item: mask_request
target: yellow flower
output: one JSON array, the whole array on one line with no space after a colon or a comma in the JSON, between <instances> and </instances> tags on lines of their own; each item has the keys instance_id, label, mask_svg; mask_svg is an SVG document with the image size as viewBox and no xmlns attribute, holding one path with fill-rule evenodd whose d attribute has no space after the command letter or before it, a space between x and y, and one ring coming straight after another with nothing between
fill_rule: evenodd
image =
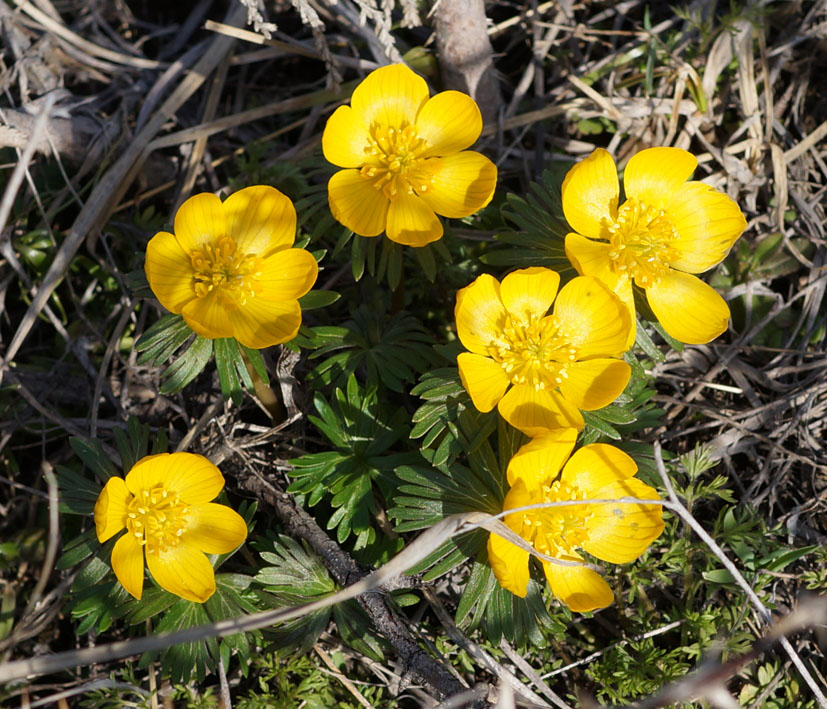
<instances>
[{"instance_id":1,"label":"yellow flower","mask_svg":"<svg viewBox=\"0 0 827 709\"><path fill-rule=\"evenodd\" d=\"M458 91L445 91L430 98L426 82L405 65L397 64L376 69L354 90L350 106L340 106L328 120L321 140L325 159L345 169L336 173L329 182L329 205L334 217L353 232L370 237L386 232L391 241L421 247L442 237L444 229L436 214L452 218L469 216L489 203L493 195L497 177L496 165L478 152L464 150L477 140L482 128L481 113L472 98Z\"/></svg>"},{"instance_id":2,"label":"yellow flower","mask_svg":"<svg viewBox=\"0 0 827 709\"><path fill-rule=\"evenodd\" d=\"M575 429L562 429L534 439L520 449L510 462L507 471L510 488L504 503L504 510L538 504L571 500L632 498L649 500L660 499L655 490L636 478L637 466L627 454L608 444L592 444L581 448L565 462L573 449L577 435ZM637 559L664 528L660 506L631 503L604 503L542 508L512 513L504 517L505 524L539 552L562 561L583 562L583 558L575 549L581 549L599 559L616 564L628 563ZM608 606L613 600L613 594L608 584L597 572L582 565L565 565L541 561L551 592L573 611L584 612ZM526 595L529 578L529 552L492 533L488 541L489 561L497 579L504 588L521 597Z\"/></svg>"},{"instance_id":3,"label":"yellow flower","mask_svg":"<svg viewBox=\"0 0 827 709\"><path fill-rule=\"evenodd\" d=\"M579 410L596 410L609 404L624 390L632 372L628 364L615 358L624 353L631 325L628 312L620 300L594 277L576 277L558 292L559 274L546 268L534 267L511 272L500 283L490 275L481 275L471 284L458 292L455 314L459 339L470 352L457 356L461 380L477 409L486 413L495 406L507 422L532 437L550 430L569 427L582 429L585 423ZM546 314L556 296L553 314Z\"/></svg>"},{"instance_id":4,"label":"yellow flower","mask_svg":"<svg viewBox=\"0 0 827 709\"><path fill-rule=\"evenodd\" d=\"M224 486L224 479L218 468L203 456L187 453L163 454L144 457L134 465L125 478L113 477L108 480L95 505L94 518L98 540L102 543L126 528L126 532L117 540L112 551L111 564L118 580L133 597L141 599L144 577L144 552L149 570L156 582L169 592L195 602L205 602L215 591L214 570L205 554L220 554L230 552L243 542L247 535L246 523L238 513L223 505L211 503Z\"/></svg>"},{"instance_id":5,"label":"yellow flower","mask_svg":"<svg viewBox=\"0 0 827 709\"><path fill-rule=\"evenodd\" d=\"M297 299L309 291L316 279L318 267L312 255L303 249L292 249L296 228L296 213L291 201L276 189L266 186L254 186L237 191L223 202L215 195L206 193L195 195L184 202L175 215L174 233L160 232L151 239L147 247L145 270L150 287L162 305L173 313L180 314L193 331L205 338L233 338L247 347L257 349L288 341L294 337L301 323L301 310Z\"/></svg>"},{"instance_id":6,"label":"yellow flower","mask_svg":"<svg viewBox=\"0 0 827 709\"><path fill-rule=\"evenodd\" d=\"M565 216L574 232L566 237L565 246L567 255L579 273L599 278L622 299L633 315L630 346L635 335L633 282L645 290L652 311L669 335L682 342L696 344L709 342L727 329L730 308L716 291L692 274L708 270L724 259L733 244L745 229L746 222L737 204L724 194L705 184L695 181L685 182L697 166L697 159L686 151L668 146L642 150L629 160L624 173L625 202L619 206L619 184L614 161L606 150L598 149L570 170L562 185L562 203Z\"/></svg>"}]
</instances>

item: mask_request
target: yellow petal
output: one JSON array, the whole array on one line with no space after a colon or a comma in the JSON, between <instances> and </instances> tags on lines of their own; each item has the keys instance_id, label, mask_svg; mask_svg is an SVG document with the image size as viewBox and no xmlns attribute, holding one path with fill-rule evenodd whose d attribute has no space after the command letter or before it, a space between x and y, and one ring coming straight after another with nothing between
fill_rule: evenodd
<instances>
[{"instance_id":1,"label":"yellow petal","mask_svg":"<svg viewBox=\"0 0 827 709\"><path fill-rule=\"evenodd\" d=\"M367 128L350 106L339 106L328 120L322 136L322 146L324 157L330 162L339 167L348 168L354 168L361 167L365 162L365 149L369 144L369 135Z\"/></svg>"},{"instance_id":2,"label":"yellow petal","mask_svg":"<svg viewBox=\"0 0 827 709\"><path fill-rule=\"evenodd\" d=\"M187 600L202 603L209 599L215 591L215 581L213 568L204 554L193 546L182 541L179 545L159 554L147 554L147 564L150 572L157 583L166 590Z\"/></svg>"},{"instance_id":3,"label":"yellow petal","mask_svg":"<svg viewBox=\"0 0 827 709\"><path fill-rule=\"evenodd\" d=\"M503 280L500 286L500 297L503 304L510 314L525 322L529 320L530 316L541 317L547 313L557 293L560 279L556 272L542 267L532 267L515 271L507 275Z\"/></svg>"},{"instance_id":4,"label":"yellow petal","mask_svg":"<svg viewBox=\"0 0 827 709\"><path fill-rule=\"evenodd\" d=\"M372 182L362 177L357 169L339 171L332 176L328 185L328 198L332 216L356 234L370 237L380 235L385 229L390 201L381 190L374 187Z\"/></svg>"},{"instance_id":5,"label":"yellow petal","mask_svg":"<svg viewBox=\"0 0 827 709\"><path fill-rule=\"evenodd\" d=\"M188 253L194 250L202 251L206 245L214 243L217 239L226 234L227 228L226 218L223 206L220 199L215 195L208 193L201 193L191 197L184 202L178 210L174 219L174 230L175 236L184 251Z\"/></svg>"},{"instance_id":6,"label":"yellow petal","mask_svg":"<svg viewBox=\"0 0 827 709\"><path fill-rule=\"evenodd\" d=\"M577 234L568 234L565 241L566 255L580 275L587 276L593 276L599 280L623 302L629 312L630 324L629 337L626 342L624 349L628 349L634 344L636 332L635 306L631 279L615 272L611 267L608 254L611 248L608 244L591 240Z\"/></svg>"},{"instance_id":7,"label":"yellow petal","mask_svg":"<svg viewBox=\"0 0 827 709\"><path fill-rule=\"evenodd\" d=\"M665 527L662 517L661 506L629 503L589 504L586 514L588 533L588 539L581 544L583 549L598 558L613 563L628 563L638 558L661 533ZM635 477L610 484L595 493L595 497L601 499L617 499L627 497L652 500L660 498L655 490Z\"/></svg>"},{"instance_id":8,"label":"yellow petal","mask_svg":"<svg viewBox=\"0 0 827 709\"><path fill-rule=\"evenodd\" d=\"M566 238L565 243L566 255L579 275L595 277L611 291L618 295L620 290L626 286L631 290L630 280L628 276L620 274L613 269L609 254L612 248L608 243L589 239L579 234L569 233Z\"/></svg>"},{"instance_id":9,"label":"yellow petal","mask_svg":"<svg viewBox=\"0 0 827 709\"><path fill-rule=\"evenodd\" d=\"M111 563L113 570L119 582L132 596L139 600L141 600L144 576L144 559L143 548L133 534L127 532L117 540L112 550Z\"/></svg>"},{"instance_id":10,"label":"yellow petal","mask_svg":"<svg viewBox=\"0 0 827 709\"><path fill-rule=\"evenodd\" d=\"M535 479L530 476L516 476L504 499L503 506L504 511L520 508L544 502L543 491L538 486ZM532 514L529 510L505 515L504 520L506 526L519 535L523 529L526 516Z\"/></svg>"},{"instance_id":11,"label":"yellow petal","mask_svg":"<svg viewBox=\"0 0 827 709\"><path fill-rule=\"evenodd\" d=\"M475 407L482 412L491 411L503 395L510 382L501 365L490 358L478 354L462 353L458 355L457 361L461 380Z\"/></svg>"},{"instance_id":12,"label":"yellow petal","mask_svg":"<svg viewBox=\"0 0 827 709\"><path fill-rule=\"evenodd\" d=\"M673 268L690 273L700 273L707 270L724 259L734 243L746 228L746 221L738 205L726 195L703 183L691 182L683 185L675 194L673 199L666 207L666 215L678 233L678 237L668 244L677 252L679 256L670 263Z\"/></svg>"},{"instance_id":13,"label":"yellow petal","mask_svg":"<svg viewBox=\"0 0 827 709\"><path fill-rule=\"evenodd\" d=\"M573 230L585 236L609 239L608 226L616 220L619 195L619 184L615 164L609 153L605 149L598 148L589 156L570 169L565 178L562 187L562 205L565 217Z\"/></svg>"},{"instance_id":14,"label":"yellow petal","mask_svg":"<svg viewBox=\"0 0 827 709\"><path fill-rule=\"evenodd\" d=\"M507 470L507 479L510 485L514 486L518 479L522 479L528 487L550 483L557 476L574 447L579 432L574 428L561 428L536 437L521 447L509 462Z\"/></svg>"},{"instance_id":15,"label":"yellow petal","mask_svg":"<svg viewBox=\"0 0 827 709\"><path fill-rule=\"evenodd\" d=\"M662 209L672 199L674 194L692 174L697 166L697 159L690 153L682 149L671 147L656 147L640 151L630 158L624 171L624 186L626 197L635 199L655 208Z\"/></svg>"},{"instance_id":16,"label":"yellow petal","mask_svg":"<svg viewBox=\"0 0 827 709\"><path fill-rule=\"evenodd\" d=\"M224 486L224 479L219 469L204 456L183 452L165 453L144 457L135 464L126 476L126 485L133 494L138 495L143 490L148 490L158 484L163 484L165 489L179 495L184 502L194 505L208 502L215 498Z\"/></svg>"},{"instance_id":17,"label":"yellow petal","mask_svg":"<svg viewBox=\"0 0 827 709\"><path fill-rule=\"evenodd\" d=\"M244 306L240 306L233 316L233 335L241 344L252 349L260 349L289 341L294 338L301 324L301 308L296 300L278 302L256 297L248 300Z\"/></svg>"},{"instance_id":18,"label":"yellow petal","mask_svg":"<svg viewBox=\"0 0 827 709\"><path fill-rule=\"evenodd\" d=\"M242 189L229 196L223 204L223 208L227 223L227 236L235 241L239 252L256 255L265 258L275 251L293 246L296 232L296 212L291 200L273 187L260 185Z\"/></svg>"},{"instance_id":19,"label":"yellow petal","mask_svg":"<svg viewBox=\"0 0 827 709\"><path fill-rule=\"evenodd\" d=\"M107 481L96 502L94 509L94 519L97 537L100 542L105 542L124 528L127 514L127 506L132 497L123 479L118 477L112 477Z\"/></svg>"},{"instance_id":20,"label":"yellow petal","mask_svg":"<svg viewBox=\"0 0 827 709\"><path fill-rule=\"evenodd\" d=\"M240 545L247 538L247 526L243 518L235 511L224 505L212 503L194 505L190 510L188 517L188 524L181 540L205 553L212 554L228 553Z\"/></svg>"},{"instance_id":21,"label":"yellow petal","mask_svg":"<svg viewBox=\"0 0 827 709\"><path fill-rule=\"evenodd\" d=\"M233 326L232 319L235 314L234 303L216 289L210 292L204 297L198 297L183 306L181 313L186 323L196 334L209 339L232 337L233 333Z\"/></svg>"},{"instance_id":22,"label":"yellow petal","mask_svg":"<svg viewBox=\"0 0 827 709\"><path fill-rule=\"evenodd\" d=\"M161 304L172 313L180 313L185 304L196 297L193 286L194 280L194 272L189 254L182 248L174 235L168 232L159 232L148 243L146 253L145 271L148 283Z\"/></svg>"},{"instance_id":23,"label":"yellow petal","mask_svg":"<svg viewBox=\"0 0 827 709\"><path fill-rule=\"evenodd\" d=\"M442 158L432 158L425 161L423 169L432 179L430 187L414 173L411 179L411 184L419 195L437 214L451 218L462 218L473 214L490 203L493 196L497 180L497 169L495 164L482 154L472 151L465 151ZM420 183L428 189L422 190Z\"/></svg>"},{"instance_id":24,"label":"yellow petal","mask_svg":"<svg viewBox=\"0 0 827 709\"><path fill-rule=\"evenodd\" d=\"M623 392L631 376L631 368L625 361L613 359L595 359L586 361L575 362L567 366L566 371L567 377L559 384L562 395L579 409L589 411L600 409L611 403Z\"/></svg>"},{"instance_id":25,"label":"yellow petal","mask_svg":"<svg viewBox=\"0 0 827 709\"><path fill-rule=\"evenodd\" d=\"M416 127L417 135L428 142L430 147L423 153L423 157L452 155L468 148L475 142L481 133L483 124L480 111L475 101L469 95L453 90L439 93L431 98L423 105L416 118Z\"/></svg>"},{"instance_id":26,"label":"yellow petal","mask_svg":"<svg viewBox=\"0 0 827 709\"><path fill-rule=\"evenodd\" d=\"M507 318L507 313L499 297L500 283L489 274L482 274L469 285L459 290L456 297L455 315L458 336L463 345L472 352L487 355L492 340L500 338Z\"/></svg>"},{"instance_id":27,"label":"yellow petal","mask_svg":"<svg viewBox=\"0 0 827 709\"><path fill-rule=\"evenodd\" d=\"M351 101L353 111L364 126L370 128L377 124L392 128L401 128L406 125L414 125L419 111L428 99L429 93L426 82L404 64L394 64L374 70L354 90Z\"/></svg>"},{"instance_id":28,"label":"yellow petal","mask_svg":"<svg viewBox=\"0 0 827 709\"><path fill-rule=\"evenodd\" d=\"M695 276L670 269L656 284L646 289L647 299L654 314L669 335L682 342L690 344L704 344L714 339L726 331L730 314L729 308L723 298L711 287Z\"/></svg>"},{"instance_id":29,"label":"yellow petal","mask_svg":"<svg viewBox=\"0 0 827 709\"><path fill-rule=\"evenodd\" d=\"M593 277L584 276L574 278L561 289L554 306L553 318L560 328L565 338L577 351L577 357L581 360L596 357L619 356L627 349L632 319L625 304L598 279Z\"/></svg>"},{"instance_id":30,"label":"yellow petal","mask_svg":"<svg viewBox=\"0 0 827 709\"><path fill-rule=\"evenodd\" d=\"M516 546L498 535L491 533L489 537L487 546L489 563L498 581L503 588L522 598L526 596L529 579L529 552Z\"/></svg>"},{"instance_id":31,"label":"yellow petal","mask_svg":"<svg viewBox=\"0 0 827 709\"><path fill-rule=\"evenodd\" d=\"M400 244L418 247L424 246L441 238L443 234L442 224L428 203L415 194L404 192L400 192L391 203L388 211L386 232L389 239Z\"/></svg>"},{"instance_id":32,"label":"yellow petal","mask_svg":"<svg viewBox=\"0 0 827 709\"><path fill-rule=\"evenodd\" d=\"M600 489L619 481L625 480L634 476L638 469L634 460L622 450L607 444L591 444L578 449L571 457L563 469L561 480L576 487L585 494L587 498L596 498Z\"/></svg>"},{"instance_id":33,"label":"yellow petal","mask_svg":"<svg viewBox=\"0 0 827 709\"><path fill-rule=\"evenodd\" d=\"M587 612L609 606L614 599L611 589L604 579L597 572L585 567L573 567L543 562L544 571L552 592L559 600L575 612ZM580 560L580 556L572 555L568 560Z\"/></svg>"},{"instance_id":34,"label":"yellow petal","mask_svg":"<svg viewBox=\"0 0 827 709\"><path fill-rule=\"evenodd\" d=\"M164 482L171 454L167 453L146 456L137 461L127 473L125 480L125 484L129 492L134 495L140 494L142 490L148 489L157 484Z\"/></svg>"},{"instance_id":35,"label":"yellow petal","mask_svg":"<svg viewBox=\"0 0 827 709\"><path fill-rule=\"evenodd\" d=\"M513 385L498 404L498 411L507 422L530 437L541 435L553 429L570 428L581 430L584 426L583 418L577 408L558 393L543 389L539 390L529 384Z\"/></svg>"},{"instance_id":36,"label":"yellow petal","mask_svg":"<svg viewBox=\"0 0 827 709\"><path fill-rule=\"evenodd\" d=\"M257 286L261 286L262 294L255 297L262 297L269 301L281 301L294 300L306 294L312 287L316 280L318 272L318 266L316 260L309 252L302 249L286 249L273 254L262 262L260 271L255 280Z\"/></svg>"}]
</instances>

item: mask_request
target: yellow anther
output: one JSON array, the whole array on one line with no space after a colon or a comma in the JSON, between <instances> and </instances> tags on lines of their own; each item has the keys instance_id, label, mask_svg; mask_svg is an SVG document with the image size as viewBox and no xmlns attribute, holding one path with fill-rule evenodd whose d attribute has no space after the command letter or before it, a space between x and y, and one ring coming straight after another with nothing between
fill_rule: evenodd
<instances>
[{"instance_id":1,"label":"yellow anther","mask_svg":"<svg viewBox=\"0 0 827 709\"><path fill-rule=\"evenodd\" d=\"M372 181L375 189L381 189L388 199L393 200L401 194L412 194L416 191L423 192L429 190L433 179L432 170L436 165L431 166L423 155L429 147L426 141L418 137L413 125L405 125L398 129L380 124L374 124L369 131L368 145L364 148L365 162L359 171L362 177Z\"/></svg>"},{"instance_id":2,"label":"yellow anther","mask_svg":"<svg viewBox=\"0 0 827 709\"><path fill-rule=\"evenodd\" d=\"M261 273L261 261L257 256L239 252L233 239L223 236L214 244L208 244L203 247L203 251L191 251L190 258L194 273L193 290L198 297L204 297L217 288L224 297L224 306L231 306L236 303L243 305L248 298L255 296L259 288L255 280Z\"/></svg>"},{"instance_id":3,"label":"yellow anther","mask_svg":"<svg viewBox=\"0 0 827 709\"><path fill-rule=\"evenodd\" d=\"M640 201L629 199L619 209L617 219L609 227L611 249L608 254L615 271L633 278L638 285L646 287L657 283L677 255L671 243L677 237L677 233L663 210L653 208Z\"/></svg>"},{"instance_id":4,"label":"yellow anther","mask_svg":"<svg viewBox=\"0 0 827 709\"><path fill-rule=\"evenodd\" d=\"M150 489L142 491L128 503L126 527L138 539L140 544L146 547L147 554L159 554L178 544L188 522L187 516L189 509L185 504L181 503L177 494L164 488L163 484L158 483ZM140 499L141 503L136 502Z\"/></svg>"},{"instance_id":5,"label":"yellow anther","mask_svg":"<svg viewBox=\"0 0 827 709\"><path fill-rule=\"evenodd\" d=\"M569 363L577 360L578 354L577 349L571 345L566 334L557 324L554 317L539 316L532 315L521 319L513 315L508 315L501 334L489 344L489 355L498 362L513 384L529 384L537 391L555 388L566 375L565 369Z\"/></svg>"}]
</instances>

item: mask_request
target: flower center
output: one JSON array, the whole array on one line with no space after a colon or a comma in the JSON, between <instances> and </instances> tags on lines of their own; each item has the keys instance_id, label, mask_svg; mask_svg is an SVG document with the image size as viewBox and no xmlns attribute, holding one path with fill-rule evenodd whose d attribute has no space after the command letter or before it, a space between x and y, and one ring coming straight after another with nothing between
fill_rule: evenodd
<instances>
[{"instance_id":1,"label":"flower center","mask_svg":"<svg viewBox=\"0 0 827 709\"><path fill-rule=\"evenodd\" d=\"M254 297L260 289L256 279L260 276L261 259L254 255L239 252L233 239L223 236L214 243L205 245L203 251L193 250L190 254L191 262L194 272L194 291L197 296L203 298L215 289L232 304L244 305L249 297Z\"/></svg>"},{"instance_id":2,"label":"flower center","mask_svg":"<svg viewBox=\"0 0 827 709\"><path fill-rule=\"evenodd\" d=\"M668 269L669 263L677 258L677 252L669 245L677 236L677 232L663 211L652 207L634 199L628 199L619 209L616 221L609 226L611 250L609 254L614 270L628 275L641 287L645 288L654 285Z\"/></svg>"},{"instance_id":3,"label":"flower center","mask_svg":"<svg viewBox=\"0 0 827 709\"><path fill-rule=\"evenodd\" d=\"M165 489L162 483L158 483L148 490L142 490L128 503L126 523L127 531L136 537L141 545L146 547L147 554L158 554L178 545L181 537L188 524L189 507L179 499L178 494Z\"/></svg>"},{"instance_id":4,"label":"flower center","mask_svg":"<svg viewBox=\"0 0 827 709\"><path fill-rule=\"evenodd\" d=\"M589 519L586 505L580 506L573 505L569 507L553 507L535 510L509 515L509 526L538 551L554 557L570 554L588 539L589 533L587 526ZM545 502L559 502L565 500L585 500L586 494L573 485L558 480L548 485L544 485L533 494L531 504L539 504Z\"/></svg>"},{"instance_id":5,"label":"flower center","mask_svg":"<svg viewBox=\"0 0 827 709\"><path fill-rule=\"evenodd\" d=\"M421 156L431 147L426 141L418 136L414 127L406 124L401 128L392 128L379 123L370 128L368 144L365 148L365 161L360 171L361 176L372 181L375 189L381 189L388 199L393 200L400 194L421 193L426 192L432 187L434 171L438 165L438 159L426 159Z\"/></svg>"},{"instance_id":6,"label":"flower center","mask_svg":"<svg viewBox=\"0 0 827 709\"><path fill-rule=\"evenodd\" d=\"M537 390L558 387L567 377L567 365L579 359L577 349L571 345L570 339L557 322L555 316L538 317L532 314L526 321L508 315L500 336L489 344L489 354L495 361L499 362L513 384L530 384Z\"/></svg>"},{"instance_id":7,"label":"flower center","mask_svg":"<svg viewBox=\"0 0 827 709\"><path fill-rule=\"evenodd\" d=\"M589 534L587 526L589 519L588 507L585 505L538 509L507 516L508 526L531 544L540 552L556 558L571 553L587 541ZM585 499L585 493L574 486L559 480L549 484L543 484L532 496L531 504L536 504L572 500Z\"/></svg>"}]
</instances>

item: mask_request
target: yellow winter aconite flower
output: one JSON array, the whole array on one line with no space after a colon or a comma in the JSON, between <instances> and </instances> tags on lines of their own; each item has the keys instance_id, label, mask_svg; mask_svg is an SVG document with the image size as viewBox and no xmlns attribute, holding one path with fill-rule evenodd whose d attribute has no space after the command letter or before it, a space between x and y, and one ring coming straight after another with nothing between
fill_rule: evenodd
<instances>
[{"instance_id":1,"label":"yellow winter aconite flower","mask_svg":"<svg viewBox=\"0 0 827 709\"><path fill-rule=\"evenodd\" d=\"M659 147L642 150L629 160L624 173L625 202L619 205L619 184L615 163L607 151L598 149L568 172L562 187L562 203L565 216L574 231L566 237L565 245L567 256L580 274L596 276L618 295L634 314L633 283L644 289L651 309L668 334L681 342L696 344L709 342L726 330L730 312L726 302L711 287L692 274L706 271L723 260L747 224L737 204L726 195L705 184L695 181L685 182L697 166L697 158L680 148ZM634 319L630 345L634 339Z\"/></svg>"},{"instance_id":2,"label":"yellow winter aconite flower","mask_svg":"<svg viewBox=\"0 0 827 709\"><path fill-rule=\"evenodd\" d=\"M162 305L173 313L180 314L193 331L205 338L233 338L249 348L259 349L292 340L301 324L301 310L297 299L308 292L316 280L318 266L312 255L303 249L292 249L296 230L296 213L291 201L275 188L255 185L236 192L223 201L209 193L194 195L184 202L175 215L174 233L160 232L151 239L147 247L145 270L150 287Z\"/></svg>"},{"instance_id":3,"label":"yellow winter aconite flower","mask_svg":"<svg viewBox=\"0 0 827 709\"><path fill-rule=\"evenodd\" d=\"M224 478L216 466L200 455L181 452L148 456L137 462L124 478L110 477L98 498L93 512L98 540L104 542L125 529L126 533L117 540L112 551L111 564L118 580L133 597L141 599L144 579L144 559L155 581L166 590L188 600L204 603L216 590L213 568L205 554L229 553L246 539L247 525L238 513L223 505L211 503L224 486Z\"/></svg>"},{"instance_id":4,"label":"yellow winter aconite flower","mask_svg":"<svg viewBox=\"0 0 827 709\"><path fill-rule=\"evenodd\" d=\"M385 233L394 242L419 247L439 239L444 233L438 215L453 218L467 217L490 203L498 176L496 166L480 153L464 150L477 140L482 128L481 113L472 98L458 91L445 91L430 98L426 82L405 65L397 64L377 69L367 76L353 92L350 106L340 106L328 120L322 138L323 153L328 161L345 169L334 174L329 183L329 203L333 217L357 234L370 237Z\"/></svg>"},{"instance_id":5,"label":"yellow winter aconite flower","mask_svg":"<svg viewBox=\"0 0 827 709\"><path fill-rule=\"evenodd\" d=\"M568 458L576 442L577 430L562 429L534 439L520 449L510 462L507 471L508 481L511 486L504 503L504 510L539 504L575 500L610 500L629 497L644 500L659 500L657 491L636 478L637 466L628 455L611 445L593 444L581 448ZM581 549L601 560L619 564L631 562L639 557L664 528L660 505L612 502L531 509L505 515L505 524L539 552L562 561L583 562L583 558L576 550ZM553 594L573 611L584 612L608 606L613 600L613 594L608 584L597 572L583 565L565 565L542 561L544 572ZM488 541L489 561L497 579L504 588L521 597L526 596L529 579L529 552L492 533Z\"/></svg>"},{"instance_id":6,"label":"yellow winter aconite flower","mask_svg":"<svg viewBox=\"0 0 827 709\"><path fill-rule=\"evenodd\" d=\"M455 314L459 339L470 352L457 356L461 380L477 409L486 413L495 406L506 421L531 437L550 430L571 427L582 430L584 423L580 410L596 410L609 404L622 392L631 377L629 364L617 359L625 350L631 325L628 311L620 300L594 277L576 277L558 292L559 274L546 268L534 267L511 272L501 283L486 273L458 292ZM555 310L547 315L553 301Z\"/></svg>"}]
</instances>

